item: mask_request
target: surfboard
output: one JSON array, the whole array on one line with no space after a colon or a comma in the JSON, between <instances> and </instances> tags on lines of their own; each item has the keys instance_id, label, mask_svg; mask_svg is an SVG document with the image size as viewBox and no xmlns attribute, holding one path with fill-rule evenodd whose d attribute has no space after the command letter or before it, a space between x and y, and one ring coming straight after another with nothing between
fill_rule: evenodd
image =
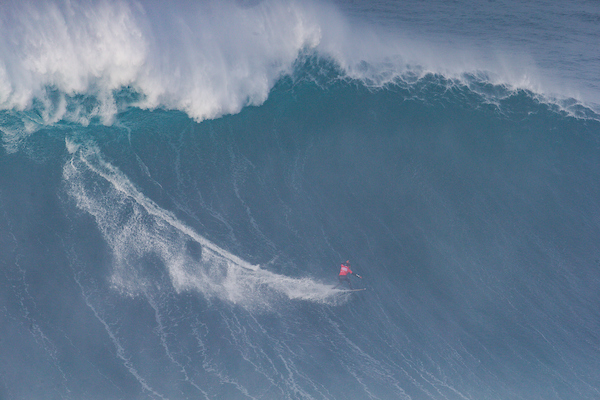
<instances>
[{"instance_id":1,"label":"surfboard","mask_svg":"<svg viewBox=\"0 0 600 400\"><path fill-rule=\"evenodd\" d=\"M332 290L335 290L341 292L347 292L362 291L366 290L366 288L354 289L340 289L332 288Z\"/></svg>"}]
</instances>

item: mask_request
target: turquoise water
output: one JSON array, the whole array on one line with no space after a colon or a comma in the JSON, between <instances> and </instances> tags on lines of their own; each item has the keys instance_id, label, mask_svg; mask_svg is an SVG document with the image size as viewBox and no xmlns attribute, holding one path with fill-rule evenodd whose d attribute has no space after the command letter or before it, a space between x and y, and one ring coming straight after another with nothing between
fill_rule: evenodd
<instances>
[{"instance_id":1,"label":"turquoise water","mask_svg":"<svg viewBox=\"0 0 600 400\"><path fill-rule=\"evenodd\" d=\"M600 13L594 3L578 2L567 10L549 1L526 7L508 2L483 3L474 10L464 4L259 2L176 4L167 10L157 3L83 2L3 5L0 77L0 127L3 143L0 153L0 398L127 399L594 399L600 395L598 338L600 198L599 175L597 54L584 45L596 37L592 28ZM351 278L364 292L333 291L340 263L348 259L362 280Z\"/></svg>"}]
</instances>

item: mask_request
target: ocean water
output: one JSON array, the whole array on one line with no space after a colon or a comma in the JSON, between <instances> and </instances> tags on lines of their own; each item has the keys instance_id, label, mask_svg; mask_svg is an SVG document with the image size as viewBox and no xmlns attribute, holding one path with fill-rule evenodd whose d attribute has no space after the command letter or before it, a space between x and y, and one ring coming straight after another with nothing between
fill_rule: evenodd
<instances>
[{"instance_id":1,"label":"ocean water","mask_svg":"<svg viewBox=\"0 0 600 400\"><path fill-rule=\"evenodd\" d=\"M0 399L600 399L600 63L600 5L595 1L356 1L311 2L279 1L134 2L110 1L2 2L0 11ZM363 279L351 278L361 292L334 290L340 263L348 259Z\"/></svg>"}]
</instances>

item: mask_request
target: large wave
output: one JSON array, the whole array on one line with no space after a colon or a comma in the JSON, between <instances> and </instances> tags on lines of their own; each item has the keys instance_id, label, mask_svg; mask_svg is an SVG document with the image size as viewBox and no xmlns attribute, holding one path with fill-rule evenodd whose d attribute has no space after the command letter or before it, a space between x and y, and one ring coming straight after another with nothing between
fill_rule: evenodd
<instances>
[{"instance_id":1,"label":"large wave","mask_svg":"<svg viewBox=\"0 0 600 400\"><path fill-rule=\"evenodd\" d=\"M197 121L239 112L245 106L262 104L281 76L292 75L308 56L331 61L338 69L339 77L355 79L373 87L381 87L391 83L412 82L430 74L440 74L449 80L478 86L489 84L509 90L525 89L553 101L557 99L555 89L539 75L534 61L501 55L478 54L477 50L461 47L451 49L423 40L405 38L400 31L386 32L350 20L332 5L315 2L277 1L244 2L234 1L193 3L181 1L170 3L167 9L159 2L105 1L63 2L59 1L3 3L0 7L0 109L37 110L33 123L50 124L65 119L86 125L95 117L105 124L111 124L121 107L133 105L150 109L158 107L181 110ZM558 97L562 106L579 105L581 99L565 101Z\"/></svg>"},{"instance_id":2,"label":"large wave","mask_svg":"<svg viewBox=\"0 0 600 400\"><path fill-rule=\"evenodd\" d=\"M279 78L262 107L246 107L238 114L196 123L181 112L132 108L118 114L112 126L104 127L96 94L84 93L66 95L58 89L46 91L49 110L40 98L20 112L0 111L6 150L0 150L0 262L3 266L0 321L6 332L0 342L3 358L0 397L13 398L344 398L596 398L598 361L597 292L598 217L597 122L566 117L535 100L531 92L491 84L475 75L457 81L438 74L386 76L361 85L349 79L342 63L312 55L295 67L291 77ZM323 283L335 284L338 261L351 258L368 291L350 294L332 293ZM132 87L110 92L117 108L144 101L144 95ZM27 131L54 119L54 123L26 137ZM376 77L372 64L363 64L364 74ZM30 376L40 385L32 385L21 377Z\"/></svg>"},{"instance_id":3,"label":"large wave","mask_svg":"<svg viewBox=\"0 0 600 400\"><path fill-rule=\"evenodd\" d=\"M54 111L45 118L47 122L59 120L67 113L77 116L80 110L68 110L67 99L80 95L94 95L98 100L93 112L109 124L116 111L115 92L129 87L140 94L137 104L142 107L163 107L182 110L199 120L239 111L245 105L262 103L276 80L289 70L301 51L317 46L322 36L317 14L308 7L293 3L264 2L252 7L244 7L232 2L212 2L197 4L176 2L166 11L151 2L143 6L136 2L103 1L99 2L26 2L2 6L1 45L4 56L0 64L0 103L3 108L26 109L37 98Z\"/></svg>"}]
</instances>

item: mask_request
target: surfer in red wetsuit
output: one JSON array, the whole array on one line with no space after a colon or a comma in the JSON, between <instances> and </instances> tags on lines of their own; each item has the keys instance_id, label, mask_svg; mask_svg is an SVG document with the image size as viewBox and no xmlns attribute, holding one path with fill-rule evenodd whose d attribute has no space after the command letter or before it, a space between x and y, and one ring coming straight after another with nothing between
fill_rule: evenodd
<instances>
[{"instance_id":1,"label":"surfer in red wetsuit","mask_svg":"<svg viewBox=\"0 0 600 400\"><path fill-rule=\"evenodd\" d=\"M357 277L362 279L362 277L361 276L357 274L352 272L350 268L350 262L349 260L344 263L341 264L341 267L339 275L339 283L332 289L336 289L339 286L343 284L345 282L347 282L351 290L352 289L353 289L349 276L350 275L354 275Z\"/></svg>"}]
</instances>

